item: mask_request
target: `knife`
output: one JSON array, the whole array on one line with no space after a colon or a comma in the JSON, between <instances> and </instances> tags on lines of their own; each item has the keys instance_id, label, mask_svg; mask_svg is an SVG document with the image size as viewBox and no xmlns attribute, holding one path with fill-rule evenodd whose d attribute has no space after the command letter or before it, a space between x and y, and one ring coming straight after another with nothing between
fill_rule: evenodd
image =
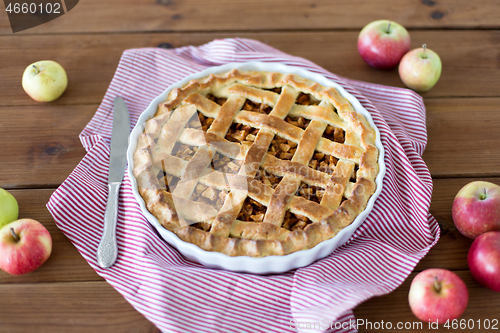
<instances>
[{"instance_id":1,"label":"knife","mask_svg":"<svg viewBox=\"0 0 500 333\"><path fill-rule=\"evenodd\" d=\"M128 145L128 139L130 131L130 126L129 113L127 107L123 98L117 96L114 101L113 115L113 123L111 141L108 184L109 192L104 219L104 228L102 238L97 251L97 258L99 266L103 268L109 268L115 263L118 252L116 236L116 230L118 206L119 189L125 172L126 162L126 153Z\"/></svg>"}]
</instances>

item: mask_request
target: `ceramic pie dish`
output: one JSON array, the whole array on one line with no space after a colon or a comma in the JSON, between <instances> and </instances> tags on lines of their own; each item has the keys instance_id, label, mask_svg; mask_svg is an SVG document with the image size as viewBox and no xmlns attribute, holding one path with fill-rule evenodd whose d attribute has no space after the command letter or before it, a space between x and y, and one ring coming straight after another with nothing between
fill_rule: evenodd
<instances>
[{"instance_id":1,"label":"ceramic pie dish","mask_svg":"<svg viewBox=\"0 0 500 333\"><path fill-rule=\"evenodd\" d=\"M356 99L337 84L318 74L299 68L273 63L250 62L213 67L190 76L170 87L153 101L140 117L130 137L128 152L128 168L134 195L146 217L164 239L188 258L210 267L255 273L276 273L307 265L329 254L336 248L345 243L369 213L382 188L382 180L385 172L384 153L379 133L369 114Z\"/></svg>"}]
</instances>

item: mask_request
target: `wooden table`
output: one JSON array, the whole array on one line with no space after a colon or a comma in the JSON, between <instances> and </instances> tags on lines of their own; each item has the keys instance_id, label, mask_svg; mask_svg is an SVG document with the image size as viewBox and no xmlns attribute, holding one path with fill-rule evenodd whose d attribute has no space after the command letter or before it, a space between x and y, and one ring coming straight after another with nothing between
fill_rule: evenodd
<instances>
[{"instance_id":1,"label":"wooden table","mask_svg":"<svg viewBox=\"0 0 500 333\"><path fill-rule=\"evenodd\" d=\"M411 280L416 273L431 267L448 268L461 276L469 288L470 303L462 319L500 319L500 295L481 286L473 280L468 270L466 258L471 241L460 235L451 220L451 205L456 192L468 182L479 179L500 183L500 6L499 0L387 0L383 2L366 0L337 1L319 0L271 0L246 2L227 0L199 1L193 0L86 0L80 2L74 9L56 20L20 33L12 34L6 14L0 14L0 186L7 189L18 199L21 218L28 217L41 221L51 232L54 244L52 256L38 271L19 277L0 272L0 332L154 332L158 330L131 306L108 284L94 272L64 235L58 230L45 206L51 194L65 179L84 155L78 136L97 108L113 75L121 54L126 48L153 47L165 43L169 47L203 44L216 38L241 37L257 39L288 53L306 58L337 74L356 79L394 86L403 86L396 70L386 72L369 68L357 54L356 41L360 28L373 20L387 18L403 24L410 31L413 49L425 43L442 57L443 71L440 81L431 91L423 94L427 110L428 144L424 157L435 182L431 211L441 225L441 239L404 283L391 294L369 300L355 309L355 317L374 322L418 322L408 307L407 294ZM35 102L25 94L21 86L22 73L27 65L40 59L52 59L61 63L67 71L69 83L66 93L56 102L44 104Z\"/></svg>"}]
</instances>

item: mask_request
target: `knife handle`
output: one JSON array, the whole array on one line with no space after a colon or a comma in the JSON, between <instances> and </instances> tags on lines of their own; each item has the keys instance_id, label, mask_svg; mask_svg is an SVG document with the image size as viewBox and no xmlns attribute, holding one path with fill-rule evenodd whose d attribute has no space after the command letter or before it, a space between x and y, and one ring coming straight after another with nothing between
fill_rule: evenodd
<instances>
[{"instance_id":1,"label":"knife handle","mask_svg":"<svg viewBox=\"0 0 500 333\"><path fill-rule=\"evenodd\" d=\"M97 251L97 258L99 266L103 268L110 268L115 262L117 257L118 251L116 236L116 231L118 207L118 196L121 183L118 182L108 184L109 192L105 213L104 222L104 228L102 238Z\"/></svg>"}]
</instances>

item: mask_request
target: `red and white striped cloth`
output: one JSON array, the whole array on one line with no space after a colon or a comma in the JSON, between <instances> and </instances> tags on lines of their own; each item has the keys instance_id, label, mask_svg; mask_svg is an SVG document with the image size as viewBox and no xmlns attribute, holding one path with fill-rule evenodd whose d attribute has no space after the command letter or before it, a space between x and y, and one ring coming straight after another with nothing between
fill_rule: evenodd
<instances>
[{"instance_id":1,"label":"red and white striped cloth","mask_svg":"<svg viewBox=\"0 0 500 333\"><path fill-rule=\"evenodd\" d=\"M55 191L47 205L57 225L76 247L92 267L132 304L135 308L164 332L356 332L352 308L373 296L389 293L402 283L418 262L439 239L439 229L436 221L429 213L433 180L421 157L426 144L425 109L421 96L409 90L360 82L339 77L304 59L286 54L260 42L246 39L216 40L198 47L189 46L170 50L155 48L125 50L106 94L94 117L79 136L88 153L63 184ZM97 265L96 252L102 231L107 192L109 149L112 124L113 98L118 95L124 98L129 109L132 127L151 101L167 87L188 75L210 66L254 60L269 62L280 62L319 73L343 86L360 101L371 114L381 133L381 139L386 151L385 162L387 168L383 190L368 218L346 244L329 256L306 267L278 275L263 276L210 269L186 259L164 241L147 221L133 197L130 180L126 174L120 192L117 233L119 250L117 262L111 269L103 270Z\"/></svg>"}]
</instances>

